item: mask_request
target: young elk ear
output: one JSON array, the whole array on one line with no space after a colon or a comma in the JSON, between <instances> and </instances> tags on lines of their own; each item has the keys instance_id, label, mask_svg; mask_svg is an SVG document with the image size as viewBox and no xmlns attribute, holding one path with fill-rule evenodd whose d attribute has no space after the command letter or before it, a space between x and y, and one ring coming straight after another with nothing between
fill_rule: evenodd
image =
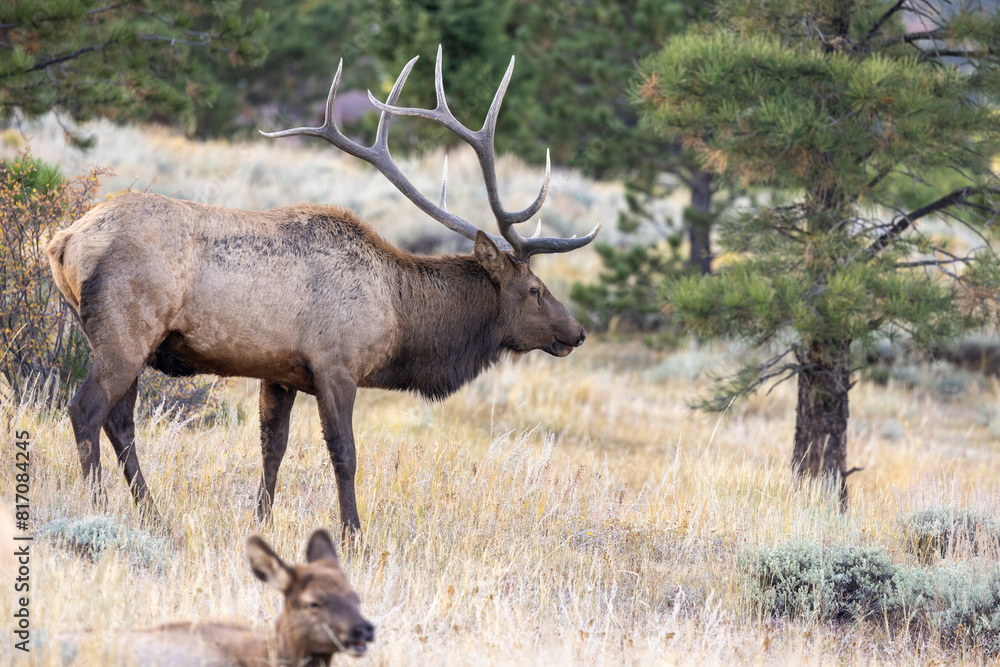
<instances>
[{"instance_id":1,"label":"young elk ear","mask_svg":"<svg viewBox=\"0 0 1000 667\"><path fill-rule=\"evenodd\" d=\"M284 593L291 587L295 577L294 570L282 561L265 541L258 536L252 536L247 540L246 547L247 555L255 576L272 587Z\"/></svg>"},{"instance_id":2,"label":"young elk ear","mask_svg":"<svg viewBox=\"0 0 1000 667\"><path fill-rule=\"evenodd\" d=\"M329 532L324 529L317 529L311 536L308 542L306 550L306 559L309 564L322 559L332 560L335 565L339 568L339 561L336 549Z\"/></svg>"},{"instance_id":3,"label":"young elk ear","mask_svg":"<svg viewBox=\"0 0 1000 667\"><path fill-rule=\"evenodd\" d=\"M511 270L511 262L497 247L487 234L480 230L476 234L474 249L474 254L477 260L495 282L501 282L501 278Z\"/></svg>"}]
</instances>

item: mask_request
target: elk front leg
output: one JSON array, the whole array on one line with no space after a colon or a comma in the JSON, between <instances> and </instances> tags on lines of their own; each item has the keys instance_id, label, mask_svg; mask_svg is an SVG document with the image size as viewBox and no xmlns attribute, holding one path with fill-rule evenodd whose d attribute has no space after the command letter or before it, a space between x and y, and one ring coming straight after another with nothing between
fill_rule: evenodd
<instances>
[{"instance_id":1,"label":"elk front leg","mask_svg":"<svg viewBox=\"0 0 1000 667\"><path fill-rule=\"evenodd\" d=\"M257 515L258 521L263 522L269 520L275 492L277 476L287 445L290 422L290 414L296 395L295 389L286 389L276 383L262 380L260 388L260 406L261 442L263 461L263 470L261 484L258 494Z\"/></svg>"},{"instance_id":2,"label":"elk front leg","mask_svg":"<svg viewBox=\"0 0 1000 667\"><path fill-rule=\"evenodd\" d=\"M137 456L134 429L134 411L138 390L138 377L126 392L110 410L104 422L104 430L115 450L118 461L122 468L135 502L143 518L154 523L159 523L159 517L147 487Z\"/></svg>"},{"instance_id":3,"label":"elk front leg","mask_svg":"<svg viewBox=\"0 0 1000 667\"><path fill-rule=\"evenodd\" d=\"M360 532L360 521L357 509L355 492L356 452L353 434L352 415L356 392L356 383L351 379L342 375L317 384L317 398L321 423L326 444L330 454L336 478L343 536L346 540Z\"/></svg>"}]
</instances>

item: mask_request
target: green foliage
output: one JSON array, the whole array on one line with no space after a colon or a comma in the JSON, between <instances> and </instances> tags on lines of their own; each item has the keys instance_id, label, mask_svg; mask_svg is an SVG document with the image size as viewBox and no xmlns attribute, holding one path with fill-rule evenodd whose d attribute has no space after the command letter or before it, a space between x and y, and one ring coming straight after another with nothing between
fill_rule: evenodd
<instances>
[{"instance_id":1,"label":"green foliage","mask_svg":"<svg viewBox=\"0 0 1000 667\"><path fill-rule=\"evenodd\" d=\"M0 122L9 121L16 112L30 119L57 107L79 122L98 115L118 120L162 120L181 125L190 120L196 105L212 105L215 89L204 83L211 80L190 53L200 49L217 61L224 58L233 64L254 65L265 55L257 36L268 17L260 11L241 17L240 0L216 0L206 3L183 0L132 0L109 4L91 0L21 0L0 6L0 88Z\"/></svg>"},{"instance_id":2,"label":"green foliage","mask_svg":"<svg viewBox=\"0 0 1000 667\"><path fill-rule=\"evenodd\" d=\"M958 563L928 568L912 568L893 565L884 549L835 545L824 548L809 542L788 542L743 557L739 563L750 579L750 595L765 614L839 621L888 623L893 629L927 633L948 646L974 646L990 656L1000 654L1000 569L983 572Z\"/></svg>"},{"instance_id":3,"label":"green foliage","mask_svg":"<svg viewBox=\"0 0 1000 667\"><path fill-rule=\"evenodd\" d=\"M768 549L764 549L741 563L752 579L751 597L766 611L791 616L817 617L821 619L863 619L880 612L893 594L896 569L883 549L836 545L826 548L807 542L790 542Z\"/></svg>"},{"instance_id":4,"label":"green foliage","mask_svg":"<svg viewBox=\"0 0 1000 667\"><path fill-rule=\"evenodd\" d=\"M588 0L570 3L525 3L513 14L517 53L524 53L533 99L532 113L525 119L532 124L535 143L551 146L555 160L599 177L627 175L643 186L660 173L697 170L697 163L668 141L659 140L639 126L638 116L628 97L628 84L635 75L635 62L654 51L691 21L707 17L711 4L686 1L629 0L623 3L606 0Z\"/></svg>"},{"instance_id":5,"label":"green foliage","mask_svg":"<svg viewBox=\"0 0 1000 667\"><path fill-rule=\"evenodd\" d=\"M45 524L42 529L42 534L72 550L96 561L108 550L120 550L138 565L147 566L162 564L166 545L163 539L153 537L144 530L125 530L107 516L102 515L73 519L58 519Z\"/></svg>"},{"instance_id":6,"label":"green foliage","mask_svg":"<svg viewBox=\"0 0 1000 667\"><path fill-rule=\"evenodd\" d=\"M1000 100L1000 85L992 85L1000 68L1000 34L979 27L1000 25L997 10L928 15L934 27L929 36L906 35L901 13L909 4L884 0L763 3L742 0L720 7L719 20L694 27L640 64L641 79L633 91L647 129L695 149L711 172L751 186L773 188L771 202L753 203L719 222L719 244L727 254L719 275L668 280L664 293L686 327L703 337L734 337L758 346L783 345L792 354L778 365L746 366L724 390L748 393L767 380L842 366L862 368L866 352L878 341L903 335L924 351L1000 318L997 303L1000 268L993 246L998 226L989 223L1000 211L1000 182L991 169L1000 149L1000 128L992 101ZM958 220L975 234L971 247L922 231L921 219L932 216ZM716 405L729 403L720 391Z\"/></svg>"},{"instance_id":7,"label":"green foliage","mask_svg":"<svg viewBox=\"0 0 1000 667\"><path fill-rule=\"evenodd\" d=\"M580 308L578 315L585 326L603 330L645 331L657 329L666 321L658 306L658 289L665 279L681 274L684 269L678 250L680 242L679 236L673 235L665 242L655 246L637 245L624 249L618 249L608 244L598 243L595 248L604 266L597 283L585 284L576 281L571 288L570 297Z\"/></svg>"},{"instance_id":8,"label":"green foliage","mask_svg":"<svg viewBox=\"0 0 1000 667\"><path fill-rule=\"evenodd\" d=\"M367 51L379 59L385 69L381 85L369 85L375 95L383 100L403 66L416 55L421 59L409 77L400 101L404 106L435 107L434 65L438 44L443 46L442 76L449 107L460 121L476 130L482 124L511 57L517 50L510 36L515 5L512 0L491 3L488 12L475 0L441 0L437 2L406 2L402 0L372 0L366 20L374 29ZM534 108L532 89L523 64L519 64L505 98L497 129L497 147L500 152L511 150L524 157L538 161L544 159L544 153L530 154L524 148L527 135L525 121ZM407 131L394 134L393 143L399 150L421 152L439 145L454 145L461 140L435 123L415 122L406 125Z\"/></svg>"},{"instance_id":9,"label":"green foliage","mask_svg":"<svg viewBox=\"0 0 1000 667\"><path fill-rule=\"evenodd\" d=\"M379 91L382 84L381 71L376 60L367 51L370 35L365 0L329 3L289 3L276 0L243 0L244 10L265 13L269 22L256 33L267 55L258 67L249 67L226 60L213 63L211 55L203 52L196 55L207 78L205 85L215 86L214 104L200 106L197 111L197 135L202 136L230 135L237 133L256 134L257 130L319 124L331 81L340 58L345 59L340 93L354 89ZM358 130L354 125L347 125L349 131Z\"/></svg>"},{"instance_id":10,"label":"green foliage","mask_svg":"<svg viewBox=\"0 0 1000 667\"><path fill-rule=\"evenodd\" d=\"M41 196L49 195L62 185L65 180L58 165L46 163L25 153L12 161L0 160L0 170L9 176L9 178L18 183L19 187L14 195L18 203L23 203L28 193L36 193Z\"/></svg>"},{"instance_id":11,"label":"green foliage","mask_svg":"<svg viewBox=\"0 0 1000 667\"><path fill-rule=\"evenodd\" d=\"M907 550L916 555L924 562L929 562L939 557L943 557L961 543L971 546L973 551L978 551L983 542L1000 547L1000 525L991 517L977 511L963 508L933 507L917 511L901 517L899 521L905 536Z\"/></svg>"},{"instance_id":12,"label":"green foliage","mask_svg":"<svg viewBox=\"0 0 1000 667\"><path fill-rule=\"evenodd\" d=\"M635 72L636 60L651 53L689 21L708 15L707 3L592 0L560 4L507 2L493 3L487 13L473 0L444 0L432 3L414 3L397 0L375 0L367 22L374 27L370 51L382 60L393 77L415 53L432 63L438 43L444 45L443 77L449 105L459 118L471 126L482 121L512 54L517 54L517 64L499 121L497 146L540 164L548 146L555 161L599 177L624 175L634 179L642 192L662 171L687 174L698 169L697 162L670 141L659 140L641 127L628 97L628 85ZM434 106L433 66L422 62L412 73L403 96L405 105ZM414 128L409 145L412 150L456 139L423 124ZM389 78L382 87L388 91Z\"/></svg>"}]
</instances>

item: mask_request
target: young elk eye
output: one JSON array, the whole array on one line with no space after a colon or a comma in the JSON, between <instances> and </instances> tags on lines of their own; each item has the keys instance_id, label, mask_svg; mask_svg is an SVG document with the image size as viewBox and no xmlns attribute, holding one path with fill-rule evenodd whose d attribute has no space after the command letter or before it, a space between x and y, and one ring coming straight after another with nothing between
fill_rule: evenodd
<instances>
[{"instance_id":1,"label":"young elk eye","mask_svg":"<svg viewBox=\"0 0 1000 667\"><path fill-rule=\"evenodd\" d=\"M311 609L320 609L322 606L321 602L315 601L311 601L307 606Z\"/></svg>"},{"instance_id":2,"label":"young elk eye","mask_svg":"<svg viewBox=\"0 0 1000 667\"><path fill-rule=\"evenodd\" d=\"M540 291L538 287L531 287L529 290L529 294L534 297L538 297L540 293Z\"/></svg>"}]
</instances>

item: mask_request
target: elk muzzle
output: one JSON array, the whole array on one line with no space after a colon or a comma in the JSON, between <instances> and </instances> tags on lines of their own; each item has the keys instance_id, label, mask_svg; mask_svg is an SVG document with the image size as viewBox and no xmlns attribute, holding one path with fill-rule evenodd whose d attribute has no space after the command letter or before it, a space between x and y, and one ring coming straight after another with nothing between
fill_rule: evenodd
<instances>
[{"instance_id":1,"label":"elk muzzle","mask_svg":"<svg viewBox=\"0 0 1000 667\"><path fill-rule=\"evenodd\" d=\"M566 357L574 348L582 345L586 338L586 334L579 322L573 319L570 331L564 333L562 332L555 334L552 342L548 346L541 348L546 352L557 357Z\"/></svg>"},{"instance_id":2,"label":"elk muzzle","mask_svg":"<svg viewBox=\"0 0 1000 667\"><path fill-rule=\"evenodd\" d=\"M345 650L355 657L359 657L367 652L367 644L374 642L375 636L375 628L368 620L361 619L361 621L355 624L348 632L342 641Z\"/></svg>"}]
</instances>

